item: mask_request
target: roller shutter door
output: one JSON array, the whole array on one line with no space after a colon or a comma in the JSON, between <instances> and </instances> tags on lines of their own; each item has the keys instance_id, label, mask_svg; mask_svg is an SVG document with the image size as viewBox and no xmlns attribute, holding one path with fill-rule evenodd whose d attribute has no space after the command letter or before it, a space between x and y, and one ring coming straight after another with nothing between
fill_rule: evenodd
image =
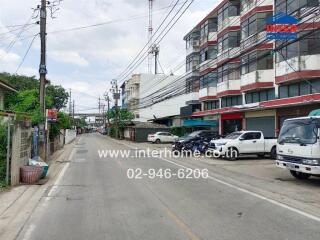
<instances>
[{"instance_id":1,"label":"roller shutter door","mask_svg":"<svg viewBox=\"0 0 320 240\"><path fill-rule=\"evenodd\" d=\"M246 129L249 130L253 130L262 131L265 137L274 137L275 125L275 117L273 116L269 116L271 117L265 117L251 118L247 118L246 121Z\"/></svg>"}]
</instances>

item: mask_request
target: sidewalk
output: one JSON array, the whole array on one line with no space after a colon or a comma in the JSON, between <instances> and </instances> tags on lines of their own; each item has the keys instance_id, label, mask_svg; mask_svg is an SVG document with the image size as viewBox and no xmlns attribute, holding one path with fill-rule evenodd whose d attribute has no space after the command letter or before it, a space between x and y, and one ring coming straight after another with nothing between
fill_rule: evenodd
<instances>
[{"instance_id":1,"label":"sidewalk","mask_svg":"<svg viewBox=\"0 0 320 240\"><path fill-rule=\"evenodd\" d=\"M0 239L7 239L5 240L15 239L23 227L26 221L27 221L43 195L53 183L55 179L62 169L64 165L64 163L68 161L69 156L74 146L79 140L78 138L70 144L64 146L64 149L58 151L51 156L50 166L48 174L49 179L47 183L43 185L22 185L0 193Z\"/></svg>"}]
</instances>

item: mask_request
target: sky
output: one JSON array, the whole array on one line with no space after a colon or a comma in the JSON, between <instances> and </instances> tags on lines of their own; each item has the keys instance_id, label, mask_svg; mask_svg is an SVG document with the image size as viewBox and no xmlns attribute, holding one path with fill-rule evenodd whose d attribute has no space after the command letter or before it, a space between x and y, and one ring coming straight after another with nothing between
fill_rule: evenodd
<instances>
[{"instance_id":1,"label":"sky","mask_svg":"<svg viewBox=\"0 0 320 240\"><path fill-rule=\"evenodd\" d=\"M117 78L126 68L148 41L148 0L63 0L52 18L49 10L47 29L47 60L48 78L54 85L61 85L67 89L71 88L76 112L97 112L98 98L103 98L104 93L109 91L112 79ZM39 25L31 24L37 22L39 17L33 9L40 5L40 0L0 0L0 71L21 74L38 77L38 71L40 52L40 42L39 37L33 38L35 34L39 32ZM212 10L219 0L195 0L189 8L160 44L160 53L159 60L164 72L168 74L180 63L185 59L185 45L183 38L192 28ZM155 30L169 11L169 6L176 0L154 0L153 26ZM147 61L144 61L133 73L147 72ZM109 23L97 26L79 30L61 31L105 22ZM186 0L181 0L174 12L180 8ZM183 68L173 74L184 74ZM31 46L27 55L28 47Z\"/></svg>"}]
</instances>

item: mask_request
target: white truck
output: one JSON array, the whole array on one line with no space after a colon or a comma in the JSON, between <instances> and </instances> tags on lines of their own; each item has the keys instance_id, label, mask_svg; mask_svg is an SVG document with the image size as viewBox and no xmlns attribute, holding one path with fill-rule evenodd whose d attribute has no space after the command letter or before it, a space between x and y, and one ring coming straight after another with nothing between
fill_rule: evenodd
<instances>
[{"instance_id":1,"label":"white truck","mask_svg":"<svg viewBox=\"0 0 320 240\"><path fill-rule=\"evenodd\" d=\"M239 155L247 155L252 154L260 156L258 157L262 157L268 153L274 160L276 157L276 150L277 140L274 138L265 138L261 131L238 131L230 134L224 138L210 141L209 148L208 150L217 153L219 153L220 157L224 157L230 160L236 160Z\"/></svg>"},{"instance_id":2,"label":"white truck","mask_svg":"<svg viewBox=\"0 0 320 240\"><path fill-rule=\"evenodd\" d=\"M296 179L307 179L311 176L320 176L320 116L314 116L310 116L290 119L285 120L279 135L277 147L277 156L276 165L281 168L287 169Z\"/></svg>"}]
</instances>

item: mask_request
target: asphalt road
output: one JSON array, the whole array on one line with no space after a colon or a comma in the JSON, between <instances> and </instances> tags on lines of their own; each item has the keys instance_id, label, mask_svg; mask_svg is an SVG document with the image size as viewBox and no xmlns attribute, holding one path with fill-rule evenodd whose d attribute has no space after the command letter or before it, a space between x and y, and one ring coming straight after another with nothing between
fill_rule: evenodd
<instances>
[{"instance_id":1,"label":"asphalt road","mask_svg":"<svg viewBox=\"0 0 320 240\"><path fill-rule=\"evenodd\" d=\"M100 158L97 150L106 149L129 149L128 143L124 145L96 134L83 135L70 156L70 162L66 163L54 186L50 187L44 196L19 235L18 239L43 240L97 240L154 239L177 240L181 239L240 240L282 240L286 239L295 240L312 240L319 239L320 233L320 219L304 212L237 187L213 177L197 179L193 178L189 179L173 176L168 179L158 177L151 179L147 176L142 176L142 179L129 179L127 175L127 169L141 169L144 173L148 173L149 169L169 169L173 174L184 168L183 162L154 157L127 158L123 157L112 157Z\"/></svg>"}]
</instances>

